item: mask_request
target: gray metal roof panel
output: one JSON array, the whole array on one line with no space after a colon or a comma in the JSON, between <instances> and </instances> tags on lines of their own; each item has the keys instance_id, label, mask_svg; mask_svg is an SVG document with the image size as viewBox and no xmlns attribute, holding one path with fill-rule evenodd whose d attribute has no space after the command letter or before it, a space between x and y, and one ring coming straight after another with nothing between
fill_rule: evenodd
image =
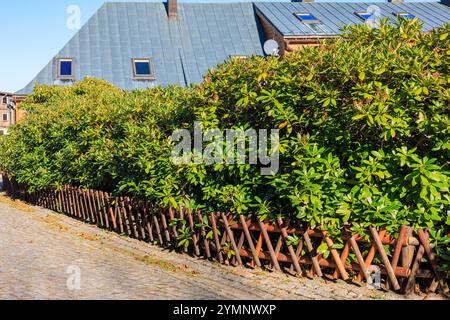
<instances>
[{"instance_id":1,"label":"gray metal roof panel","mask_svg":"<svg viewBox=\"0 0 450 320\"><path fill-rule=\"evenodd\" d=\"M185 85L201 82L203 76L207 71L234 54L255 55L263 55L262 44L264 40L261 36L261 27L255 15L252 3L229 3L217 4L178 3L178 19L168 20L165 3L106 3L96 13L27 86L18 93L31 93L36 82L43 84L64 84L55 80L56 58L61 57L73 57L76 81L88 76L102 78L122 88L129 90L154 86L176 84ZM155 81L134 81L132 71L132 58L146 58L151 57L154 65Z\"/></svg>"},{"instance_id":2,"label":"gray metal roof panel","mask_svg":"<svg viewBox=\"0 0 450 320\"><path fill-rule=\"evenodd\" d=\"M106 3L24 89L18 93L30 93L36 82L44 84L64 84L55 80L56 57L73 57L75 62L74 71L77 80L90 76L105 79L124 89L146 88L150 86L175 84L186 85L200 82L206 72L232 55L263 55L262 46L264 39L261 25L255 15L252 3L211 3L207 4L191 3L178 3L178 20L168 20L165 3ZM365 23L353 12L366 10L371 4L380 7L382 17L394 18L393 12L407 11L413 14L423 21L425 30L429 30L450 21L450 7L437 3L406 3L402 4L371 2L337 3L327 2L305 3L262 2L253 4L284 36L305 36L338 35L343 25ZM152 57L156 81L134 81L132 71L132 58L144 58ZM309 11L323 22L315 26L305 24L295 17L294 12Z\"/></svg>"},{"instance_id":3,"label":"gray metal roof panel","mask_svg":"<svg viewBox=\"0 0 450 320\"><path fill-rule=\"evenodd\" d=\"M394 3L366 2L341 2L337 3L329 2L301 3L271 2L255 2L256 9L284 36L310 36L333 35L339 35L343 26L353 24L361 24L365 22L353 13L357 11L366 11L370 5L375 5L379 7L382 18L396 19L393 13L400 12L410 12L424 22L424 31L441 26L445 23L450 22L450 7L437 2L419 2L398 4ZM293 15L297 12L309 12L319 19L322 23L310 25L303 23Z\"/></svg>"}]
</instances>

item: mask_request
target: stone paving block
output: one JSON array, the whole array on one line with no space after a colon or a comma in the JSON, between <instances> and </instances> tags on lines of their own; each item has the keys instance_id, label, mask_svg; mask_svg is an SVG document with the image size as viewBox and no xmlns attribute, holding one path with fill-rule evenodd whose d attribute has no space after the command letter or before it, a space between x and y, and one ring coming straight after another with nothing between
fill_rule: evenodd
<instances>
[{"instance_id":1,"label":"stone paving block","mask_svg":"<svg viewBox=\"0 0 450 320\"><path fill-rule=\"evenodd\" d=\"M237 300L248 299L369 299L373 297L385 299L404 299L404 297L390 293L376 292L344 283L326 283L319 279L309 280L256 270L228 267L202 259L166 251L146 243L127 238L37 207L29 207L25 210L18 206L5 203L0 195L0 278L0 299L159 299L233 299ZM78 269L80 273L80 288L74 287L73 276Z\"/></svg>"}]
</instances>

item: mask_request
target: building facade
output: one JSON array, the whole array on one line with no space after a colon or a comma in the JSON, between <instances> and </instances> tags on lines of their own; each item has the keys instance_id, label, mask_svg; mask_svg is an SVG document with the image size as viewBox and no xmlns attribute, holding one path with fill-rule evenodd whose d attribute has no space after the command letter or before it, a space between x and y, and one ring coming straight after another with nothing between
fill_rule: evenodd
<instances>
[{"instance_id":1,"label":"building facade","mask_svg":"<svg viewBox=\"0 0 450 320\"><path fill-rule=\"evenodd\" d=\"M4 93L0 93L0 136L2 135L6 135L10 126L15 123L15 113L13 108L12 107L13 100L13 96L12 94Z\"/></svg>"},{"instance_id":2,"label":"building facade","mask_svg":"<svg viewBox=\"0 0 450 320\"><path fill-rule=\"evenodd\" d=\"M2 92L0 92L0 136L8 134L9 127L15 124L24 116L24 112L20 108L20 103L23 102L26 97L25 95L20 95Z\"/></svg>"}]
</instances>

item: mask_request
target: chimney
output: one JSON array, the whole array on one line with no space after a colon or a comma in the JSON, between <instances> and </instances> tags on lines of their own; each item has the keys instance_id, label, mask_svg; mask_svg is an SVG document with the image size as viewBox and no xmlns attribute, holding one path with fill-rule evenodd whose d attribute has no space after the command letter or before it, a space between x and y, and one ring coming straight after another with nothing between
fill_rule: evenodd
<instances>
[{"instance_id":1,"label":"chimney","mask_svg":"<svg viewBox=\"0 0 450 320\"><path fill-rule=\"evenodd\" d=\"M178 10L177 0L167 0L167 5L168 15L169 19L175 19L177 18L177 14Z\"/></svg>"}]
</instances>

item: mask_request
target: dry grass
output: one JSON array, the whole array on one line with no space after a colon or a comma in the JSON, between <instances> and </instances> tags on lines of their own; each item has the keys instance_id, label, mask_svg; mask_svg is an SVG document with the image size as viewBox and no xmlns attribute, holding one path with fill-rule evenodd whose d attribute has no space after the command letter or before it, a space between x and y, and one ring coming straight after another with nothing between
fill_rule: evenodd
<instances>
[{"instance_id":1,"label":"dry grass","mask_svg":"<svg viewBox=\"0 0 450 320\"><path fill-rule=\"evenodd\" d=\"M162 269L173 272L180 272L192 277L198 276L198 272L192 269L187 265L179 265L154 257L147 255L140 255L127 250L106 244L105 247L121 254L133 257L136 260L146 264L159 267ZM83 232L78 232L69 226L65 225L56 215L49 214L45 216L35 214L30 215L30 216L43 222L50 227L62 232L90 241L101 241L102 237L98 234ZM35 209L22 201L13 199L3 194L0 194L0 202L8 206L26 213L36 213ZM126 239L129 237L123 235Z\"/></svg>"},{"instance_id":2,"label":"dry grass","mask_svg":"<svg viewBox=\"0 0 450 320\"><path fill-rule=\"evenodd\" d=\"M192 269L187 265L178 265L162 259L148 255L140 255L125 249L111 246L112 247L108 246L108 248L118 253L129 256L147 265L154 266L158 267L167 271L174 272L181 272L189 276L194 277L198 276L198 272Z\"/></svg>"},{"instance_id":3,"label":"dry grass","mask_svg":"<svg viewBox=\"0 0 450 320\"><path fill-rule=\"evenodd\" d=\"M0 203L2 203L12 207L19 210L30 213L35 211L34 209L25 203L19 200L14 200L4 195L0 195Z\"/></svg>"}]
</instances>

